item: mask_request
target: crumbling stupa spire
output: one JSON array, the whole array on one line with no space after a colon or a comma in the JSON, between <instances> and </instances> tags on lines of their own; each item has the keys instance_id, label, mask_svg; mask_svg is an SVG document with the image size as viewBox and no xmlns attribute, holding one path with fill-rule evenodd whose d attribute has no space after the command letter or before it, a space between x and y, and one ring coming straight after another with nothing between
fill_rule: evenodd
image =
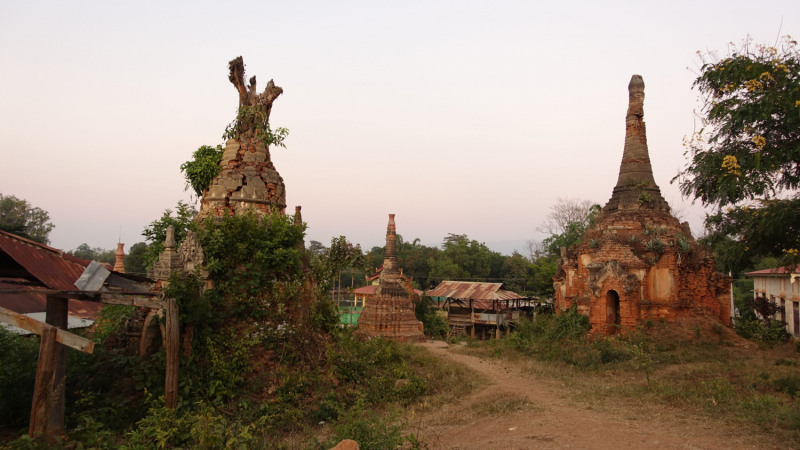
<instances>
[{"instance_id":1,"label":"crumbling stupa spire","mask_svg":"<svg viewBox=\"0 0 800 450\"><path fill-rule=\"evenodd\" d=\"M397 259L396 227L394 219L395 214L390 214L387 231L384 263L380 278L380 283L372 299L368 302L359 319L357 334L364 337L382 337L396 340L402 342L420 342L426 339L420 327L420 323L416 318L410 295L402 285L402 276L399 269Z\"/></svg>"},{"instance_id":2,"label":"crumbling stupa spire","mask_svg":"<svg viewBox=\"0 0 800 450\"><path fill-rule=\"evenodd\" d=\"M624 150L617 183L613 190L612 197L602 210L609 212L620 209L639 208L659 209L669 211L669 206L662 196L653 176L647 143L645 124L643 120L644 84L641 75L633 75L628 87L629 93L629 105L626 117L626 133Z\"/></svg>"},{"instance_id":3,"label":"crumbling stupa spire","mask_svg":"<svg viewBox=\"0 0 800 450\"><path fill-rule=\"evenodd\" d=\"M125 244L123 243L118 243L118 247L115 253L115 258L114 271L121 273L125 273L124 259L125 255L123 248Z\"/></svg>"},{"instance_id":4,"label":"crumbling stupa spire","mask_svg":"<svg viewBox=\"0 0 800 450\"><path fill-rule=\"evenodd\" d=\"M238 57L229 62L229 80L239 92L239 105L237 117L225 133L229 138L226 142L220 163L221 171L208 188L204 191L197 220L201 221L208 217L242 214L252 211L258 214L268 214L274 209L284 215L286 206L286 194L284 182L271 160L269 146L275 143L271 140L268 121L274 101L283 93L283 88L277 87L271 79L262 93L257 92L255 75L249 79L249 85L245 83L245 67L242 57Z\"/></svg>"}]
</instances>

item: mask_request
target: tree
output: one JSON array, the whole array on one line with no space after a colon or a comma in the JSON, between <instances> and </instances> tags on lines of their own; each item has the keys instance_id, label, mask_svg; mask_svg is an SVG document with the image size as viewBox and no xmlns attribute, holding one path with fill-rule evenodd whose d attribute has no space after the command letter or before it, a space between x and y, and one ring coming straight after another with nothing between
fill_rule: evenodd
<instances>
[{"instance_id":1,"label":"tree","mask_svg":"<svg viewBox=\"0 0 800 450\"><path fill-rule=\"evenodd\" d=\"M437 279L443 279L447 280L462 279L474 280L488 277L491 271L492 259L492 252L486 245L475 240L469 240L466 235L451 234L444 238L443 249L436 258L429 258L429 264L431 268L430 277Z\"/></svg>"},{"instance_id":2,"label":"tree","mask_svg":"<svg viewBox=\"0 0 800 450\"><path fill-rule=\"evenodd\" d=\"M182 242L190 228L194 218L198 213L194 206L181 201L179 201L176 207L175 216L173 216L173 211L169 209L165 210L160 219L154 221L143 230L142 234L150 244L147 247L144 258L146 267L151 268L164 248L163 245L166 238L166 231L169 225L173 225L175 232L175 239L178 244Z\"/></svg>"},{"instance_id":3,"label":"tree","mask_svg":"<svg viewBox=\"0 0 800 450\"><path fill-rule=\"evenodd\" d=\"M440 251L437 247L429 247L422 244L419 237L410 242L404 240L401 235L397 235L398 251L398 264L403 270L403 275L415 278L415 282L419 282L421 288L424 285L430 286L436 283L430 283L427 277L431 270L431 260L436 259Z\"/></svg>"},{"instance_id":4,"label":"tree","mask_svg":"<svg viewBox=\"0 0 800 450\"><path fill-rule=\"evenodd\" d=\"M543 242L530 239L526 239L522 253L532 264L541 257L547 255L547 249Z\"/></svg>"},{"instance_id":5,"label":"tree","mask_svg":"<svg viewBox=\"0 0 800 450\"><path fill-rule=\"evenodd\" d=\"M594 224L597 216L601 210L600 205L594 204L586 212L586 216L574 221L567 223L563 232L559 234L555 234L543 240L543 244L551 255L559 255L561 247L568 247L580 243L587 229Z\"/></svg>"},{"instance_id":6,"label":"tree","mask_svg":"<svg viewBox=\"0 0 800 450\"><path fill-rule=\"evenodd\" d=\"M502 263L501 274L504 284L512 291L519 293L527 290L528 281L528 277L532 275L531 263L519 253L515 251L511 257L504 258Z\"/></svg>"},{"instance_id":7,"label":"tree","mask_svg":"<svg viewBox=\"0 0 800 450\"><path fill-rule=\"evenodd\" d=\"M140 242L132 245L130 248L124 259L126 273L144 276L146 275L147 269L145 257L146 257L148 245L144 242Z\"/></svg>"},{"instance_id":8,"label":"tree","mask_svg":"<svg viewBox=\"0 0 800 450\"><path fill-rule=\"evenodd\" d=\"M588 219L594 205L592 201L573 198L564 198L558 197L556 203L550 207L551 211L541 225L536 230L552 236L564 234L569 230L571 225L576 224L584 229L589 225Z\"/></svg>"},{"instance_id":9,"label":"tree","mask_svg":"<svg viewBox=\"0 0 800 450\"><path fill-rule=\"evenodd\" d=\"M324 246L321 242L313 240L309 241L309 246L308 251L313 255L320 255L326 252L328 248Z\"/></svg>"},{"instance_id":10,"label":"tree","mask_svg":"<svg viewBox=\"0 0 800 450\"><path fill-rule=\"evenodd\" d=\"M542 257L532 264L531 268L533 272L533 276L529 280L529 290L536 293L541 296L549 297L554 295L553 280L557 268L556 257L552 255L547 257Z\"/></svg>"},{"instance_id":11,"label":"tree","mask_svg":"<svg viewBox=\"0 0 800 450\"><path fill-rule=\"evenodd\" d=\"M116 261L115 250L107 250L100 247L91 248L88 244L84 243L73 250L66 252L69 254L81 259L90 260L95 260L113 265Z\"/></svg>"},{"instance_id":12,"label":"tree","mask_svg":"<svg viewBox=\"0 0 800 450\"><path fill-rule=\"evenodd\" d=\"M12 195L5 196L0 192L0 230L4 231L48 245L50 243L49 234L55 226L50 221L49 213L40 208L31 206L26 200L18 198Z\"/></svg>"},{"instance_id":13,"label":"tree","mask_svg":"<svg viewBox=\"0 0 800 450\"><path fill-rule=\"evenodd\" d=\"M716 52L701 54L700 72L693 85L701 94L701 129L685 140L686 152L691 158L686 167L672 181L678 180L682 194L715 209L706 219L707 236L704 240L714 248L718 262L727 270L740 270L756 256L772 256L778 258L781 265L800 263L800 195L796 192L800 184L800 55L796 43L787 36L775 47L754 44L749 38L721 59Z\"/></svg>"}]
</instances>

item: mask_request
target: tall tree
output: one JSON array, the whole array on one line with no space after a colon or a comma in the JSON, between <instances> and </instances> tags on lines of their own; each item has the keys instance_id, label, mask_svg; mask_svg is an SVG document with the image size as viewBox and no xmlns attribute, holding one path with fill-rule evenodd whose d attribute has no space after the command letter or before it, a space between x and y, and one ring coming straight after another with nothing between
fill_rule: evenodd
<instances>
[{"instance_id":1,"label":"tall tree","mask_svg":"<svg viewBox=\"0 0 800 450\"><path fill-rule=\"evenodd\" d=\"M50 243L49 234L55 226L50 221L49 213L40 208L31 206L26 200L18 198L12 195L5 196L0 192L0 230L15 234L19 236L27 238L46 245Z\"/></svg>"},{"instance_id":2,"label":"tall tree","mask_svg":"<svg viewBox=\"0 0 800 450\"><path fill-rule=\"evenodd\" d=\"M597 215L601 210L600 205L594 204L585 211L586 216L579 216L578 220L572 221L565 224L565 227L561 233L553 234L549 237L543 240L543 244L547 249L550 254L555 255L560 254L560 247L569 247L580 242L587 229L595 222Z\"/></svg>"},{"instance_id":3,"label":"tall tree","mask_svg":"<svg viewBox=\"0 0 800 450\"><path fill-rule=\"evenodd\" d=\"M715 52L701 54L701 70L693 85L700 93L702 103L701 116L702 128L684 141L691 158L685 169L675 177L684 195L715 209L706 219L707 236L705 240L715 248L718 262L727 270L739 270L756 256L772 256L780 259L780 264L800 264L800 196L797 191L800 186L800 56L796 42L787 36L776 46L754 44L749 38L730 50L728 55L721 57Z\"/></svg>"},{"instance_id":4,"label":"tall tree","mask_svg":"<svg viewBox=\"0 0 800 450\"><path fill-rule=\"evenodd\" d=\"M585 229L589 225L588 220L594 204L593 201L574 198L564 198L558 197L556 203L550 207L551 211L547 216L545 220L536 230L551 236L565 234L571 227L576 225Z\"/></svg>"},{"instance_id":5,"label":"tall tree","mask_svg":"<svg viewBox=\"0 0 800 450\"><path fill-rule=\"evenodd\" d=\"M152 267L153 264L164 249L163 244L166 238L166 231L170 224L173 226L175 231L175 238L177 243L182 242L190 228L192 221L197 214L196 208L192 205L179 201L176 208L174 217L171 209L165 210L160 219L153 221L143 230L142 234L149 243L146 250L145 257L146 267Z\"/></svg>"},{"instance_id":6,"label":"tall tree","mask_svg":"<svg viewBox=\"0 0 800 450\"><path fill-rule=\"evenodd\" d=\"M115 252L114 250L109 250L99 247L92 248L88 244L84 243L73 250L68 251L67 253L79 258L87 260L95 260L113 265L116 259Z\"/></svg>"},{"instance_id":7,"label":"tall tree","mask_svg":"<svg viewBox=\"0 0 800 450\"><path fill-rule=\"evenodd\" d=\"M145 258L147 251L147 245L144 241L134 244L130 248L124 259L126 273L144 276L146 275L147 267Z\"/></svg>"},{"instance_id":8,"label":"tall tree","mask_svg":"<svg viewBox=\"0 0 800 450\"><path fill-rule=\"evenodd\" d=\"M501 273L503 283L511 290L518 293L528 290L528 279L533 273L530 261L515 250L510 257L504 259L502 263Z\"/></svg>"},{"instance_id":9,"label":"tall tree","mask_svg":"<svg viewBox=\"0 0 800 450\"><path fill-rule=\"evenodd\" d=\"M491 271L493 253L486 245L475 240L469 240L466 235L451 234L444 238L443 247L437 258L430 258L429 263L431 267L430 277L437 279L469 279L474 280L483 279L489 276Z\"/></svg>"}]
</instances>

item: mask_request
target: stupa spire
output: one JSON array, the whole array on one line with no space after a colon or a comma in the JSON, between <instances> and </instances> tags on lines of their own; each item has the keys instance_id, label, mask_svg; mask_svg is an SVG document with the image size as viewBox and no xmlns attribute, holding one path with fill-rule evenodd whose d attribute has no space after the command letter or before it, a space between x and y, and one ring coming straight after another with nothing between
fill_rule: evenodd
<instances>
[{"instance_id":1,"label":"stupa spire","mask_svg":"<svg viewBox=\"0 0 800 450\"><path fill-rule=\"evenodd\" d=\"M399 269L397 259L396 227L394 219L395 214L390 214L387 228L385 254L383 269L380 276L380 283L376 290L374 295L367 303L359 318L357 334L364 337L375 337L379 336L404 342L417 342L424 341L425 337L417 320L414 311L414 305L409 294L402 285L402 276Z\"/></svg>"},{"instance_id":2,"label":"stupa spire","mask_svg":"<svg viewBox=\"0 0 800 450\"><path fill-rule=\"evenodd\" d=\"M633 75L628 87L629 95L629 105L626 117L626 135L623 155L617 183L613 191L612 197L604 207L604 211L614 211L618 209L639 208L645 208L660 209L669 211L669 206L662 196L653 176L647 143L643 106L645 95L643 78L639 75Z\"/></svg>"},{"instance_id":3,"label":"stupa spire","mask_svg":"<svg viewBox=\"0 0 800 450\"><path fill-rule=\"evenodd\" d=\"M122 243L118 243L118 247L115 253L115 258L114 271L121 273L125 273L124 259L125 255L123 247L126 244Z\"/></svg>"}]
</instances>

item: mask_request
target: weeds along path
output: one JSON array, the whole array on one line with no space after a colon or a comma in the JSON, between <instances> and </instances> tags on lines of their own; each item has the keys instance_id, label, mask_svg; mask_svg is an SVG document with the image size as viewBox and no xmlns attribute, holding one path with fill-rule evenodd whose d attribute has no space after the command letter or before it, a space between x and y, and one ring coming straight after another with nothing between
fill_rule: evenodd
<instances>
[{"instance_id":1,"label":"weeds along path","mask_svg":"<svg viewBox=\"0 0 800 450\"><path fill-rule=\"evenodd\" d=\"M433 343L418 344L428 349L436 357L465 365L486 377L489 381L460 400L436 411L421 413L421 429L412 431L425 438L432 449L571 449L616 450L649 448L658 449L721 449L783 448L771 445L744 431L737 433L729 427L707 420L692 418L680 418L666 408L657 406L626 405L622 402L607 401L601 411L574 402L561 393L556 380L534 378L523 375L515 363L506 364L500 360L484 360L477 357L453 353L447 350L447 344L437 341Z\"/></svg>"}]
</instances>

